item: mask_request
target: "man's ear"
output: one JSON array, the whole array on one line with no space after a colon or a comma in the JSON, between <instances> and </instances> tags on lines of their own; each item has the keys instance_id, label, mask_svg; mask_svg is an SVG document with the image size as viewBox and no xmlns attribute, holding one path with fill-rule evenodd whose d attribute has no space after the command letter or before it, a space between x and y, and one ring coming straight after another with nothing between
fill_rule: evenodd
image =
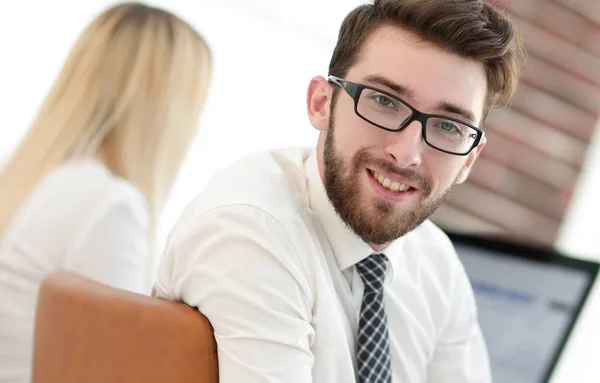
<instances>
[{"instance_id":1,"label":"man's ear","mask_svg":"<svg viewBox=\"0 0 600 383\"><path fill-rule=\"evenodd\" d=\"M474 148L468 156L467 160L465 164L459 173L456 182L458 184L465 182L469 175L473 165L483 149L487 142L486 136L484 135L481 140L477 147Z\"/></svg>"},{"instance_id":2,"label":"man's ear","mask_svg":"<svg viewBox=\"0 0 600 383\"><path fill-rule=\"evenodd\" d=\"M330 105L332 92L332 85L326 79L321 76L317 76L312 78L309 84L307 94L307 108L309 119L314 128L322 132L327 131L329 124Z\"/></svg>"}]
</instances>

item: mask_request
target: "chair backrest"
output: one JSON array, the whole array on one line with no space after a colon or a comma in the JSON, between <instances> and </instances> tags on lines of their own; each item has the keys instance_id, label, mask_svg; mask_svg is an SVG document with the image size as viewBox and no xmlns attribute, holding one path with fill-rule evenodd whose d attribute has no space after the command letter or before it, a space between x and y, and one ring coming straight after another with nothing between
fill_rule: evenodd
<instances>
[{"instance_id":1,"label":"chair backrest","mask_svg":"<svg viewBox=\"0 0 600 383\"><path fill-rule=\"evenodd\" d=\"M132 293L105 286L73 274L60 271L48 276L41 285L36 316L32 378L32 383L119 383L157 383L171 382L218 383L217 351L212 326L201 313L184 304Z\"/></svg>"}]
</instances>

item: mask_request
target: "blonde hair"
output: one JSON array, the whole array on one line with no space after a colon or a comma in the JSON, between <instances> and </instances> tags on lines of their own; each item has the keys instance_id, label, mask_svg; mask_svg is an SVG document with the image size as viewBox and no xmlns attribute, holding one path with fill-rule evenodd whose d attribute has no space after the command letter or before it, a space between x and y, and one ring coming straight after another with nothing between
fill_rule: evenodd
<instances>
[{"instance_id":1,"label":"blonde hair","mask_svg":"<svg viewBox=\"0 0 600 383\"><path fill-rule=\"evenodd\" d=\"M95 157L103 160L112 173L128 180L138 187L146 198L154 221L160 214L194 134L209 84L211 61L209 48L200 35L181 19L166 11L138 3L124 3L108 9L93 21L79 37L30 130L0 176L0 234L4 231L19 207L43 176L58 165L72 160Z\"/></svg>"}]
</instances>

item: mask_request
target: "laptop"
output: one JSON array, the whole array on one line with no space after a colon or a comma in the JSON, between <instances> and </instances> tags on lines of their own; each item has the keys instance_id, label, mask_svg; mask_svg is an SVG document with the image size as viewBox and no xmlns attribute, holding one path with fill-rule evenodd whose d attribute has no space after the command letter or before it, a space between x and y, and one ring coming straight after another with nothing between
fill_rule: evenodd
<instances>
[{"instance_id":1,"label":"laptop","mask_svg":"<svg viewBox=\"0 0 600 383\"><path fill-rule=\"evenodd\" d=\"M548 382L597 276L600 267L599 263L567 257L552 250L508 241L445 231L453 242L473 287L482 331L488 347L494 383L544 383Z\"/></svg>"}]
</instances>

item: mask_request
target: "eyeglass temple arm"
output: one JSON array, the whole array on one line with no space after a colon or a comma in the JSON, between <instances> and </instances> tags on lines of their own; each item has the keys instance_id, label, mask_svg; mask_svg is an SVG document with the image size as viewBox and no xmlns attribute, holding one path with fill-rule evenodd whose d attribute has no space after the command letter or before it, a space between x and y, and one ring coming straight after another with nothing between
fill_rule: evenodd
<instances>
[{"instance_id":1,"label":"eyeglass temple arm","mask_svg":"<svg viewBox=\"0 0 600 383\"><path fill-rule=\"evenodd\" d=\"M349 81L340 78L335 76L329 76L328 81L333 83L339 86L347 92L351 97L356 98L359 93L359 85Z\"/></svg>"},{"instance_id":2,"label":"eyeglass temple arm","mask_svg":"<svg viewBox=\"0 0 600 383\"><path fill-rule=\"evenodd\" d=\"M346 87L344 86L346 85L344 80L335 76L328 76L328 81L332 82L342 87Z\"/></svg>"}]
</instances>

